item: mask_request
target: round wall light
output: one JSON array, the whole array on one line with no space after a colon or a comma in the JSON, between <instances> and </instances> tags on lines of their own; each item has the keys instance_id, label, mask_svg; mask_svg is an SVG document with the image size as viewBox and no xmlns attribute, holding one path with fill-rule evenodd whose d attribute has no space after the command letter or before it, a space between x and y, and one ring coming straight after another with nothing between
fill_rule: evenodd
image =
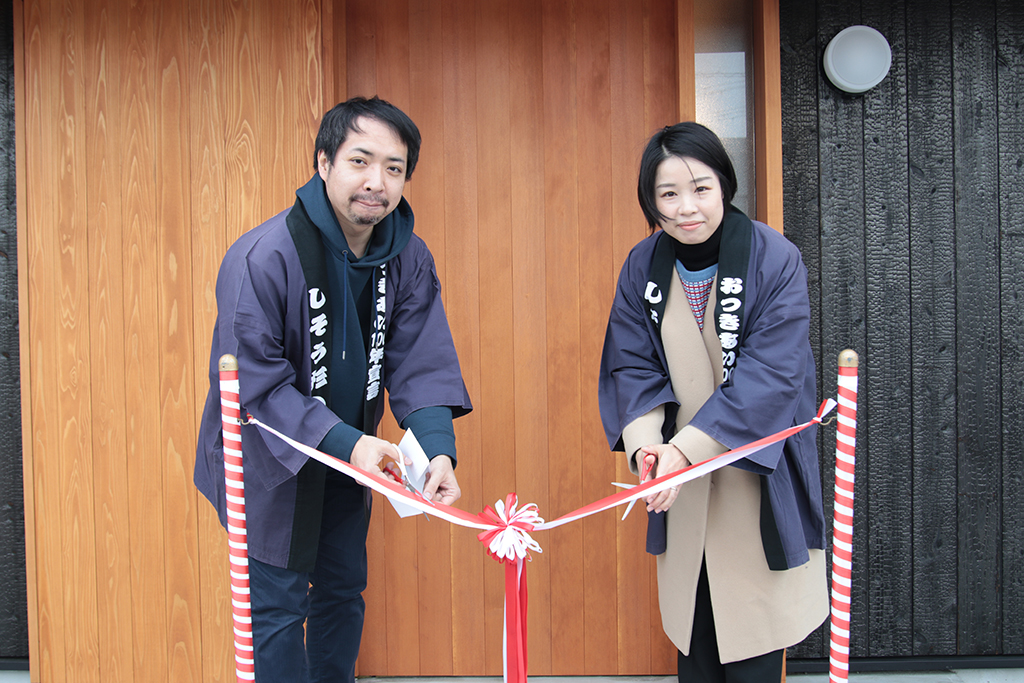
<instances>
[{"instance_id":1,"label":"round wall light","mask_svg":"<svg viewBox=\"0 0 1024 683\"><path fill-rule=\"evenodd\" d=\"M862 93L874 87L884 79L890 69L892 56L889 43L881 33L869 26L857 25L841 30L829 43L824 52L824 68L829 79L837 88L850 93Z\"/></svg>"}]
</instances>

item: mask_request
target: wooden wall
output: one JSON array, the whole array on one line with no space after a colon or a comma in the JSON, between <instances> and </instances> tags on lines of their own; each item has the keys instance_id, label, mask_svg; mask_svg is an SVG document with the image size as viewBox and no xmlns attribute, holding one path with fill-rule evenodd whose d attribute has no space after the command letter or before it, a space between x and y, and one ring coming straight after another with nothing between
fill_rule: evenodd
<instances>
[{"instance_id":1,"label":"wooden wall","mask_svg":"<svg viewBox=\"0 0 1024 683\"><path fill-rule=\"evenodd\" d=\"M786 233L801 247L811 275L815 346L822 363L822 393L830 396L836 382L827 361L848 346L861 356L855 522L852 647L853 657L928 657L1024 654L1024 540L1019 531L1024 515L1022 312L1024 160L1024 6L1012 0L817 1L783 0L781 6ZM823 49L839 29L863 23L882 31L893 47L892 70L877 88L863 95L844 95L826 80L821 64ZM828 650L824 630L790 655L821 658ZM832 490L832 471L825 469L826 490Z\"/></svg>"},{"instance_id":2,"label":"wooden wall","mask_svg":"<svg viewBox=\"0 0 1024 683\"><path fill-rule=\"evenodd\" d=\"M425 134L422 161L408 189L420 232L435 254L458 350L476 411L457 423L463 508L477 511L513 490L550 519L607 494L626 471L604 442L596 404L596 373L603 331L619 264L645 230L633 190L640 149L653 129L679 119L678 21L687 15L667 0L601 0L582 7L568 0L388 0L91 0L14 0L18 155L18 258L29 627L32 681L232 681L226 535L191 483L199 406L205 393L207 354L215 307L213 286L220 257L235 237L286 206L312 171L312 145L322 111L349 94L378 94L408 111ZM501 568L486 557L473 532L419 519L401 521L378 500L369 547L372 571L360 675L497 675L501 667ZM611 512L544 534L530 568L530 674L663 674L674 670L674 653L660 631L651 562L642 552L642 514L620 523Z\"/></svg>"}]
</instances>

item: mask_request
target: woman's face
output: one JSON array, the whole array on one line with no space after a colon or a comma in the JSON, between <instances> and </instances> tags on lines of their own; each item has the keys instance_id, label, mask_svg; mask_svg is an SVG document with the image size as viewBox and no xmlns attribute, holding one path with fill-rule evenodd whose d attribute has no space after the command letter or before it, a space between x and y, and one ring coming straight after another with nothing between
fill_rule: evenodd
<instances>
[{"instance_id":1,"label":"woman's face","mask_svg":"<svg viewBox=\"0 0 1024 683\"><path fill-rule=\"evenodd\" d=\"M721 224L724 214L723 194L718 176L710 167L694 158L671 156L661 162L657 171L655 183L656 207L665 218L659 222L663 230L681 243L694 245L704 243Z\"/></svg>"}]
</instances>

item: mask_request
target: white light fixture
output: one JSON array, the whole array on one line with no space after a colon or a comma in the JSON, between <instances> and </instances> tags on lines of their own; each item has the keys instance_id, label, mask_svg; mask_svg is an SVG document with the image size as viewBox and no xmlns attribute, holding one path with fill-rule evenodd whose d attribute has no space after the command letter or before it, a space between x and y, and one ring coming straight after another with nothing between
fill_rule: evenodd
<instances>
[{"instance_id":1,"label":"white light fixture","mask_svg":"<svg viewBox=\"0 0 1024 683\"><path fill-rule=\"evenodd\" d=\"M837 88L850 93L862 93L874 87L884 79L890 69L892 56L889 43L881 33L869 26L857 25L842 30L829 42L824 54L824 68L829 79Z\"/></svg>"}]
</instances>

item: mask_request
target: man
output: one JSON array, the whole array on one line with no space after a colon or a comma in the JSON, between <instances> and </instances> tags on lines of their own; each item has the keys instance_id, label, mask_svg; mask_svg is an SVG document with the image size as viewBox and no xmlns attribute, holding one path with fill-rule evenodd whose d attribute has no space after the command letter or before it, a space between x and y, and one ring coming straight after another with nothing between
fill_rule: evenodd
<instances>
[{"instance_id":1,"label":"man","mask_svg":"<svg viewBox=\"0 0 1024 683\"><path fill-rule=\"evenodd\" d=\"M380 397L386 387L393 414L403 428L412 428L431 461L424 495L429 499L451 505L461 494L454 472L456 456L452 419L472 410L442 304L433 256L413 230L413 212L402 194L419 158L420 134L414 123L396 107L375 97L348 99L325 114L315 143L313 178L297 191L295 205L242 236L226 253L217 281L218 317L213 336L210 364L211 387L203 414L194 478L196 486L216 506L222 524L227 525L218 382L218 359L229 352L238 358L242 409L296 439L380 477L383 459L402 457L396 446L374 436L383 411ZM246 470L246 503L256 680L261 681L353 681L362 628L367 567L365 545L371 500L368 489L253 427L241 430Z\"/></svg>"}]
</instances>

